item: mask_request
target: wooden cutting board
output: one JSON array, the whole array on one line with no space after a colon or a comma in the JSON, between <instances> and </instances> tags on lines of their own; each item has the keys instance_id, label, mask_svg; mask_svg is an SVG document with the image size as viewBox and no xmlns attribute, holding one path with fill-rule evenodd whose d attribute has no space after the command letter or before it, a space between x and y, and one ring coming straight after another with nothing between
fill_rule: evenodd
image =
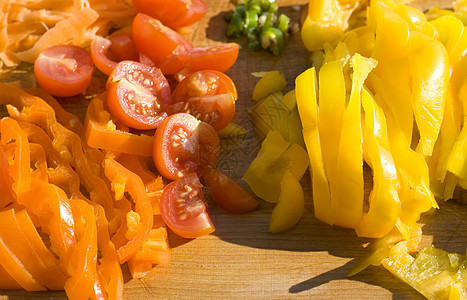
<instances>
[{"instance_id":1,"label":"wooden cutting board","mask_svg":"<svg viewBox=\"0 0 467 300\"><path fill-rule=\"evenodd\" d=\"M193 240L184 239L171 234L170 242L173 249L171 263L166 266L156 266L153 272L142 279L132 280L126 268L124 297L128 299L172 299L176 298L217 299L233 298L252 299L256 298L269 299L299 298L356 299L376 298L389 299L423 299L421 295L394 277L382 267L371 267L350 279L345 275L358 259L368 253L365 247L370 240L357 238L353 231L329 226L314 218L310 186L310 177L307 172L302 181L306 196L306 207L304 215L297 226L284 233L272 234L267 231L273 205L262 201L256 211L243 215L233 215L223 212L211 202L210 209L216 230L213 234ZM237 85L239 94L235 122L242 125L247 131L246 137L239 139L223 139L219 168L246 188L241 178L255 156L260 144L254 133L253 126L246 112L253 104L251 98L253 87L257 80L251 73L259 71L279 70L285 74L288 82L287 90L293 89L295 77L309 67L308 54L301 41L298 34L288 41L283 55L275 57L265 52L253 52L246 48L241 49L238 60L228 73ZM439 211L427 213L423 218L424 244L432 243L441 249L461 253L465 251L467 232L467 215L465 193L443 205ZM209 10L205 17L187 34L195 46L207 46L229 41L223 36L226 24L222 16L234 7L228 0L208 0ZM279 0L281 10L297 22L307 0ZM38 293L26 293L22 291L1 291L4 298L66 298L64 292ZM67 109L83 118L87 99L77 102L62 103ZM429 1L417 0L414 5L423 9L435 6L446 7L450 5L449 0ZM244 47L242 40L237 41Z\"/></svg>"}]
</instances>

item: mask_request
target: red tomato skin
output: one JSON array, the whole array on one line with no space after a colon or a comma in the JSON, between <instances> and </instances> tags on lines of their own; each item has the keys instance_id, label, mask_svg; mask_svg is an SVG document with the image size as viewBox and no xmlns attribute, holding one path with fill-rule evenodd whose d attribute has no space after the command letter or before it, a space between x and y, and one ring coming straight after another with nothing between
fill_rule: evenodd
<instances>
[{"instance_id":1,"label":"red tomato skin","mask_svg":"<svg viewBox=\"0 0 467 300\"><path fill-rule=\"evenodd\" d=\"M107 103L112 114L124 125L129 127L143 130L156 128L168 115L167 109L171 101L171 96L170 87L166 79L158 68L149 66L133 61L123 61L118 64L109 77L107 84ZM132 93L131 84L140 85L147 79L149 80L147 89L151 88L155 103L149 103L154 105L161 107L156 111L145 114L139 112L131 109L131 105L130 100L126 97L127 93ZM133 98L137 105L139 100L138 95ZM139 75L144 77L138 79ZM130 80L129 74L132 79Z\"/></svg>"},{"instance_id":2,"label":"red tomato skin","mask_svg":"<svg viewBox=\"0 0 467 300\"><path fill-rule=\"evenodd\" d=\"M178 55L178 57L188 71L192 73L202 70L216 70L221 72L225 72L232 67L238 58L239 48L238 44L234 43L227 43L225 44L202 48L195 48Z\"/></svg>"},{"instance_id":3,"label":"red tomato skin","mask_svg":"<svg viewBox=\"0 0 467 300\"><path fill-rule=\"evenodd\" d=\"M190 173L184 177L173 181L165 187L159 203L161 215L164 221L171 230L178 235L185 238L195 238L215 232L215 227L209 215L207 204L204 198L201 184L195 173Z\"/></svg>"},{"instance_id":4,"label":"red tomato skin","mask_svg":"<svg viewBox=\"0 0 467 300\"><path fill-rule=\"evenodd\" d=\"M155 63L161 63L171 55L182 53L185 49L189 49L193 48L190 42L177 32L163 25L160 21L142 13L138 13L135 17L132 25L133 29L132 34L135 47L141 53L147 56Z\"/></svg>"},{"instance_id":5,"label":"red tomato skin","mask_svg":"<svg viewBox=\"0 0 467 300\"><path fill-rule=\"evenodd\" d=\"M118 61L129 60L138 61L139 57L139 54L135 47L131 33L117 33L109 36L108 39L111 41L110 50L115 57Z\"/></svg>"},{"instance_id":6,"label":"red tomato skin","mask_svg":"<svg viewBox=\"0 0 467 300\"><path fill-rule=\"evenodd\" d=\"M36 60L34 64L34 71L37 82L42 88L51 94L58 97L69 97L77 95L84 92L91 82L93 70L93 62L90 54L80 47L69 45L63 46L53 46L43 51Z\"/></svg>"},{"instance_id":7,"label":"red tomato skin","mask_svg":"<svg viewBox=\"0 0 467 300\"><path fill-rule=\"evenodd\" d=\"M208 124L200 121L190 114L182 113L176 113L166 118L157 128L154 136L153 157L155 165L160 174L164 177L171 180L175 180L189 173L195 172L202 176L203 170L206 166L215 166L217 164L220 147L220 141L216 131ZM174 139L174 136L181 136L183 137Z\"/></svg>"},{"instance_id":8,"label":"red tomato skin","mask_svg":"<svg viewBox=\"0 0 467 300\"><path fill-rule=\"evenodd\" d=\"M173 0L169 1L165 0L132 0L135 7L139 12L147 14L154 18L158 19L166 26L176 29L191 25L195 23L202 18L207 11L208 8L204 0Z\"/></svg>"},{"instance_id":9,"label":"red tomato skin","mask_svg":"<svg viewBox=\"0 0 467 300\"><path fill-rule=\"evenodd\" d=\"M97 68L103 73L107 75L110 75L112 71L116 66L117 62L113 61L106 56L108 50L111 45L111 40L98 36L96 36L93 40L91 44L91 56L94 63Z\"/></svg>"},{"instance_id":10,"label":"red tomato skin","mask_svg":"<svg viewBox=\"0 0 467 300\"><path fill-rule=\"evenodd\" d=\"M213 168L206 168L204 175L204 177L206 184L209 188L211 196L215 203L222 209L230 213L239 214L247 213L254 210L259 204L257 200L239 185L237 183L221 172Z\"/></svg>"}]
</instances>

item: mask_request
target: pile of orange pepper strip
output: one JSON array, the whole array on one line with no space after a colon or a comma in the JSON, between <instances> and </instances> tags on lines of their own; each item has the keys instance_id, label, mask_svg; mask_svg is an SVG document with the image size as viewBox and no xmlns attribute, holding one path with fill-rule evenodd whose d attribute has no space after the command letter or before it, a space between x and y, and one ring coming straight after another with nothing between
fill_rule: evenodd
<instances>
[{"instance_id":1,"label":"pile of orange pepper strip","mask_svg":"<svg viewBox=\"0 0 467 300\"><path fill-rule=\"evenodd\" d=\"M123 294L123 280L121 264L127 262L132 276L138 278L149 272L155 264L167 263L170 257L170 249L165 225L159 216L158 201L164 186L162 178L149 171L143 152L132 151L131 147L121 147L126 153L99 150L88 146L84 139L85 135L94 130L103 130L101 120L106 117L104 108L99 109L99 99L95 99L94 114L86 116L97 125L89 130L76 117L62 109L55 99L40 89L23 90L7 84L0 84L0 103L6 105L9 116L0 120L0 207L0 273L2 277L0 289L24 289L28 291L65 290L69 299L84 298L100 298L121 299ZM116 143L125 144L125 139L142 139L146 138L114 129ZM46 246L43 239L50 241L50 247Z\"/></svg>"}]
</instances>

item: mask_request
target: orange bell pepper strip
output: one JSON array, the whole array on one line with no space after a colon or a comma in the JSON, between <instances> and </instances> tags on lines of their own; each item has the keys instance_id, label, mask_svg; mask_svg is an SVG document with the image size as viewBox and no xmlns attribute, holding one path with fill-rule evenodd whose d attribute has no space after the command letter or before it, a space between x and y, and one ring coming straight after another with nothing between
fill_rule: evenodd
<instances>
[{"instance_id":1,"label":"orange bell pepper strip","mask_svg":"<svg viewBox=\"0 0 467 300\"><path fill-rule=\"evenodd\" d=\"M10 203L15 201L16 194L14 192L12 188L14 179L11 176L8 171L9 167L8 159L4 151L2 146L0 146L0 208L4 207Z\"/></svg>"},{"instance_id":2,"label":"orange bell pepper strip","mask_svg":"<svg viewBox=\"0 0 467 300\"><path fill-rule=\"evenodd\" d=\"M0 121L1 144L5 145L11 142L15 143L14 158L12 164L8 169L10 174L14 181L12 188L16 194L29 190L31 183L30 158L30 151L29 142L25 133L14 119L6 117Z\"/></svg>"},{"instance_id":3,"label":"orange bell pepper strip","mask_svg":"<svg viewBox=\"0 0 467 300\"><path fill-rule=\"evenodd\" d=\"M43 129L36 125L31 123L19 120L20 127L26 132L27 136L31 143L36 143L42 146L48 158L48 180L49 182L58 186L69 194L70 196L74 194L77 195L81 194L80 187L80 177L70 165L68 162L63 159L53 146L53 143L51 139Z\"/></svg>"},{"instance_id":4,"label":"orange bell pepper strip","mask_svg":"<svg viewBox=\"0 0 467 300\"><path fill-rule=\"evenodd\" d=\"M152 156L152 151L153 137L145 134L138 135L117 128L111 119L109 112L104 107L104 102L99 96L94 98L88 106L85 121L85 138L88 145L92 147L126 153L149 157Z\"/></svg>"},{"instance_id":5,"label":"orange bell pepper strip","mask_svg":"<svg viewBox=\"0 0 467 300\"><path fill-rule=\"evenodd\" d=\"M9 273L5 270L1 264L0 265L0 278L2 278L0 281L0 289L5 290L11 290L18 289L22 289L21 284L20 286L13 277L11 277Z\"/></svg>"},{"instance_id":6,"label":"orange bell pepper strip","mask_svg":"<svg viewBox=\"0 0 467 300\"><path fill-rule=\"evenodd\" d=\"M83 150L83 144L79 136L74 132L69 130L57 122L53 108L40 98L29 94L19 88L6 84L0 84L0 89L2 92L0 95L0 103L7 104L8 113L14 118L33 123L45 129L48 135L53 137L53 147L60 153L61 157L71 164L79 175L82 183L90 194L91 200L102 205L106 211L106 213L110 218L113 214L113 201L105 181L100 177L95 174Z\"/></svg>"},{"instance_id":7,"label":"orange bell pepper strip","mask_svg":"<svg viewBox=\"0 0 467 300\"><path fill-rule=\"evenodd\" d=\"M103 208L99 205L91 202L95 212L97 229L97 243L101 256L97 269L103 287L109 299L114 299L118 300L123 298L123 276L116 249L114 244L110 239L108 222Z\"/></svg>"},{"instance_id":8,"label":"orange bell pepper strip","mask_svg":"<svg viewBox=\"0 0 467 300\"><path fill-rule=\"evenodd\" d=\"M88 299L92 298L105 299L105 294L97 270L97 257L98 253L97 240L97 227L95 214L92 205L88 204L83 199L71 199L71 208L75 222L75 228L78 237L76 245L73 250L70 261L70 266L71 276L65 284L65 292L70 299Z\"/></svg>"},{"instance_id":9,"label":"orange bell pepper strip","mask_svg":"<svg viewBox=\"0 0 467 300\"><path fill-rule=\"evenodd\" d=\"M31 274L37 281L49 289L54 290L62 290L66 279L65 275L59 267L58 262L51 252L44 246L42 240L38 245L37 238L40 238L35 230L33 225L30 220L24 218L17 220L14 209L11 209L0 212L0 236L8 248L18 259L21 263ZM41 248L47 251L39 253L40 249L35 249L32 245L33 240L28 239L31 235L31 230L27 236L21 227L25 227L26 232L28 226L33 226L36 241L36 245L42 246ZM20 224L18 221L22 221Z\"/></svg>"},{"instance_id":10,"label":"orange bell pepper strip","mask_svg":"<svg viewBox=\"0 0 467 300\"><path fill-rule=\"evenodd\" d=\"M47 181L48 183L47 166L47 161L46 154L43 148L40 144L32 143L30 143L30 154L31 166L34 166L34 168L31 172L31 176L40 180Z\"/></svg>"},{"instance_id":11,"label":"orange bell pepper strip","mask_svg":"<svg viewBox=\"0 0 467 300\"><path fill-rule=\"evenodd\" d=\"M56 99L56 98L41 88L35 87L30 88L25 88L24 91L32 95L39 97L49 104L53 109L55 113L56 120L66 128L76 133L81 136L84 132L84 127L78 117L71 113L65 110Z\"/></svg>"},{"instance_id":12,"label":"orange bell pepper strip","mask_svg":"<svg viewBox=\"0 0 467 300\"><path fill-rule=\"evenodd\" d=\"M116 183L116 182L124 187L124 190L130 194L135 205L135 212L140 216L141 222L141 226L135 236L124 245L118 248L117 252L118 252L120 263L124 263L125 262L138 251L139 247L142 245L153 225L153 215L152 206L141 178L137 175L124 167L119 163L113 159L105 159L104 166L105 174L111 182Z\"/></svg>"},{"instance_id":13,"label":"orange bell pepper strip","mask_svg":"<svg viewBox=\"0 0 467 300\"><path fill-rule=\"evenodd\" d=\"M19 260L14 254L8 247L3 239L0 236L0 263L5 270L21 287L27 291L46 291L46 288L35 279L33 277L29 271L24 267Z\"/></svg>"},{"instance_id":14,"label":"orange bell pepper strip","mask_svg":"<svg viewBox=\"0 0 467 300\"><path fill-rule=\"evenodd\" d=\"M122 154L118 157L117 161L132 172L137 174L142 180L146 188L146 190L152 204L153 210L153 214L156 215L160 214L159 205L159 201L163 191L164 185L162 177L163 176L157 175L150 171L145 157L133 155L126 154Z\"/></svg>"},{"instance_id":15,"label":"orange bell pepper strip","mask_svg":"<svg viewBox=\"0 0 467 300\"><path fill-rule=\"evenodd\" d=\"M130 258L127 262L130 272L133 278L141 278L151 271L154 264L166 264L170 261L171 252L169 244L166 226L161 217L154 218L154 225L148 234L147 238L135 255Z\"/></svg>"}]
</instances>

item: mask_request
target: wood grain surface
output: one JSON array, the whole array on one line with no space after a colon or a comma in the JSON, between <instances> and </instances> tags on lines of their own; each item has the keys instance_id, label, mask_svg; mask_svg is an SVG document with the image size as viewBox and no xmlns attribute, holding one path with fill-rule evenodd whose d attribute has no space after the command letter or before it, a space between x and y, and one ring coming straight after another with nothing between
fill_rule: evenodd
<instances>
[{"instance_id":1,"label":"wood grain surface","mask_svg":"<svg viewBox=\"0 0 467 300\"><path fill-rule=\"evenodd\" d=\"M273 205L262 201L256 211L243 215L233 215L223 212L210 202L210 209L216 230L213 234L193 240L183 239L170 233L170 242L173 249L171 263L166 266L156 266L151 274L141 279L133 280L124 268L126 282L124 296L128 299L286 299L290 298L337 299L422 299L421 295L394 277L382 267L371 267L351 278L347 278L346 274L356 261L367 253L365 247L370 240L357 238L353 231L329 226L315 219L313 213L309 172L302 181L306 196L306 207L304 215L297 226L284 233L272 234L267 231ZM254 104L250 97L257 79L250 74L259 71L279 70L285 73L288 83L287 90L293 89L294 78L308 67L307 52L297 34L288 41L283 56L275 57L265 52L253 52L246 48L241 49L238 60L228 73L237 85L239 93L235 121L247 129L246 137L239 139L223 139L219 168L242 185L246 186L241 177L255 156L260 144L254 133L253 126L245 111ZM431 243L442 249L461 253L465 251L467 232L467 213L465 193L460 192L455 199L442 205L441 209L423 216L424 245ZM227 42L224 33L226 25L222 15L234 7L228 0L208 0L209 12L187 35L197 47ZM279 0L280 9L297 22L307 0ZM42 293L26 293L22 291L0 291L4 298L66 298L64 292ZM83 118L87 100L63 102L65 108ZM416 1L413 5L424 9L432 6L449 7L450 1ZM242 40L237 41L244 46Z\"/></svg>"}]
</instances>

